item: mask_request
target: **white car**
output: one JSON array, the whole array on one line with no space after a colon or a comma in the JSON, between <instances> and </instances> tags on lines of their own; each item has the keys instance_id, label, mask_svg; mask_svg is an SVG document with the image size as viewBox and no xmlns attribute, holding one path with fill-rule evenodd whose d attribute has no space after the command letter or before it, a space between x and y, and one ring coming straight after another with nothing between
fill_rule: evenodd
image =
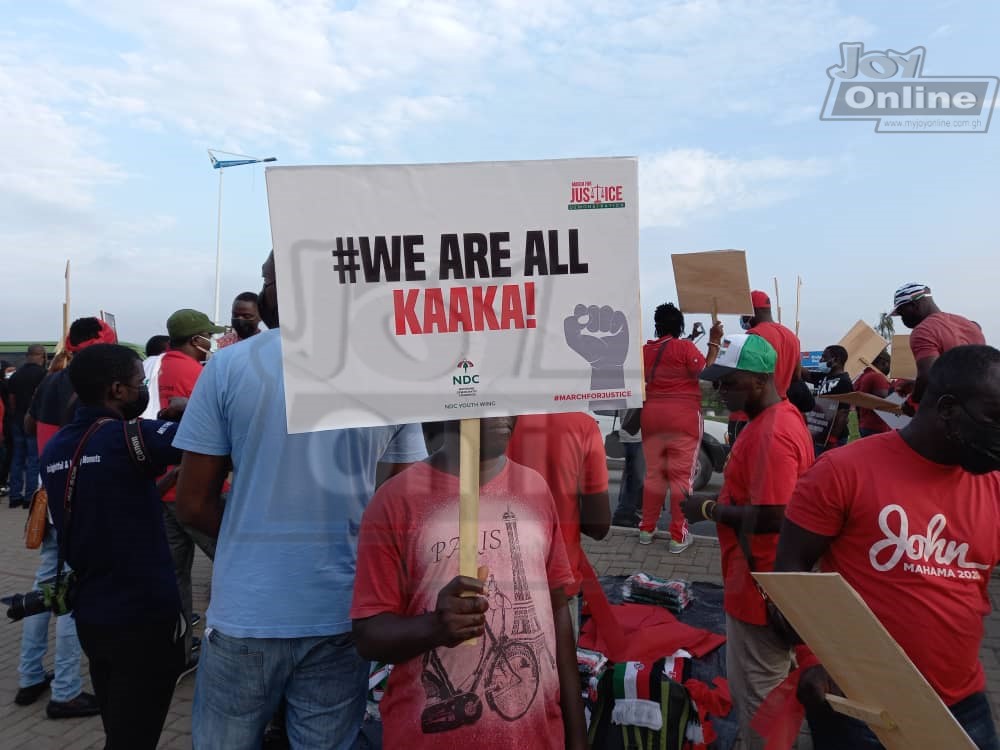
<instances>
[{"instance_id":1,"label":"white car","mask_svg":"<svg viewBox=\"0 0 1000 750\"><path fill-rule=\"evenodd\" d=\"M698 469L693 486L694 491L702 490L711 480L713 473L722 471L729 451L728 427L726 423L717 421L707 414L704 423L704 429L698 461ZM620 427L620 421L609 415L589 412L598 424L602 436L606 436L614 428ZM608 469L621 471L624 467L624 458L607 456Z\"/></svg>"}]
</instances>

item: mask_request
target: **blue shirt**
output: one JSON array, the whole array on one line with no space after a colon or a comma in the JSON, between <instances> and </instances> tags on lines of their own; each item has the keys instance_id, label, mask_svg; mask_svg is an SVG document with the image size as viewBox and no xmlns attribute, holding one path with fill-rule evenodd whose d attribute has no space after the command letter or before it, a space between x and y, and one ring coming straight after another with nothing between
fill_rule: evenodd
<instances>
[{"instance_id":1,"label":"blue shirt","mask_svg":"<svg viewBox=\"0 0 1000 750\"><path fill-rule=\"evenodd\" d=\"M193 392L174 441L175 448L207 455L232 456L234 484L223 515L213 568L211 600L207 615L208 625L234 637L289 638L340 634L351 630L349 614L357 555L357 540L362 514L374 493L377 463L409 463L427 456L420 425L391 426L294 434L287 433L279 331L273 329L220 351L208 362Z\"/></svg>"},{"instance_id":2,"label":"blue shirt","mask_svg":"<svg viewBox=\"0 0 1000 750\"><path fill-rule=\"evenodd\" d=\"M52 517L61 541L66 543L66 560L80 579L73 611L78 622L94 625L135 625L176 620L181 607L172 559L165 534L162 504L153 477L168 466L179 462L180 451L171 446L177 424L155 420L139 420L149 468L140 468L133 462L120 415L100 407L78 407L74 419L51 438L41 456L40 467ZM96 420L105 416L114 419L95 430L86 444L79 467L69 530L63 528L63 507L69 466L84 434Z\"/></svg>"}]
</instances>

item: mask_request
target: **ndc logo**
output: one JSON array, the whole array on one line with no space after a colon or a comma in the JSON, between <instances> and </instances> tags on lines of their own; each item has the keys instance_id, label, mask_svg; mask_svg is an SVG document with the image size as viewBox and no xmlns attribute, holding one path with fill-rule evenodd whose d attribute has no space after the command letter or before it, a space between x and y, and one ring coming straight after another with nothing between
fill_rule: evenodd
<instances>
[{"instance_id":1,"label":"ndc logo","mask_svg":"<svg viewBox=\"0 0 1000 750\"><path fill-rule=\"evenodd\" d=\"M458 363L457 368L462 369L464 374L460 375L453 375L452 382L453 385L461 386L478 385L480 382L480 376L477 374L468 374L469 370L476 366L469 360L464 358Z\"/></svg>"}]
</instances>

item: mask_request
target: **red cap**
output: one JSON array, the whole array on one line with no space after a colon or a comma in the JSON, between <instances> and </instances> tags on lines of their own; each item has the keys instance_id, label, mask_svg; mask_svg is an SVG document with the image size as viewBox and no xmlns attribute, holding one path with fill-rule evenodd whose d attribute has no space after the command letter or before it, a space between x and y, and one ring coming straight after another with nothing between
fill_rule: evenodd
<instances>
[{"instance_id":1,"label":"red cap","mask_svg":"<svg viewBox=\"0 0 1000 750\"><path fill-rule=\"evenodd\" d=\"M752 305L755 309L762 308L771 308L771 302L768 295L762 291L754 290L751 294Z\"/></svg>"},{"instance_id":2,"label":"red cap","mask_svg":"<svg viewBox=\"0 0 1000 750\"><path fill-rule=\"evenodd\" d=\"M76 353L94 344L118 344L116 332L107 323L102 320L98 319L100 330L96 338L87 340L75 345L70 342L68 333L65 340L65 348L72 353Z\"/></svg>"}]
</instances>

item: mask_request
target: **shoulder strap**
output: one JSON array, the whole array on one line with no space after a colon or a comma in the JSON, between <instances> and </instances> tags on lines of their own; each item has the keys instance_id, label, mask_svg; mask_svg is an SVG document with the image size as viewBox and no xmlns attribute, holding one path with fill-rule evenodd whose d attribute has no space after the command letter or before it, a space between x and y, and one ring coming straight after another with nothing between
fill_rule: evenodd
<instances>
[{"instance_id":1,"label":"shoulder strap","mask_svg":"<svg viewBox=\"0 0 1000 750\"><path fill-rule=\"evenodd\" d=\"M114 420L107 418L102 418L95 421L84 434L77 446L68 469L66 486L63 503L63 529L57 535L58 558L57 565L55 588L58 592L61 583L63 570L65 562L65 552L68 548L71 527L72 509L72 501L75 491L78 471L85 447L91 437L104 424Z\"/></svg>"},{"instance_id":2,"label":"shoulder strap","mask_svg":"<svg viewBox=\"0 0 1000 750\"><path fill-rule=\"evenodd\" d=\"M646 383L648 384L652 382L655 376L655 372L668 342L673 339L669 339L662 343L658 351L652 367L646 378Z\"/></svg>"},{"instance_id":3,"label":"shoulder strap","mask_svg":"<svg viewBox=\"0 0 1000 750\"><path fill-rule=\"evenodd\" d=\"M140 421L139 419L128 420L123 422L123 426L128 454L134 466L141 471L145 472L149 471L150 463L148 455L145 446Z\"/></svg>"}]
</instances>

